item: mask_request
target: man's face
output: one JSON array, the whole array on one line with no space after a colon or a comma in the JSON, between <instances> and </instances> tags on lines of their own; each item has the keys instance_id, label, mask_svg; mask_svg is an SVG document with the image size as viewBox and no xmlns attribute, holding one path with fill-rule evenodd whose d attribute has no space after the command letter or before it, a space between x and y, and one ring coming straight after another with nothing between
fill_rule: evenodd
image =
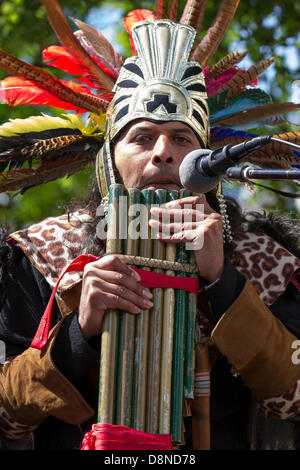
<instances>
[{"instance_id":1,"label":"man's face","mask_svg":"<svg viewBox=\"0 0 300 470\"><path fill-rule=\"evenodd\" d=\"M200 146L197 138L192 129L183 123L177 122L156 123L144 120L140 121L135 121L132 125L125 129L116 142L114 149L114 159L116 167L126 188L149 189L155 190L159 188L170 190L179 190L181 187L179 176L179 168L182 161L187 154Z\"/></svg>"}]
</instances>

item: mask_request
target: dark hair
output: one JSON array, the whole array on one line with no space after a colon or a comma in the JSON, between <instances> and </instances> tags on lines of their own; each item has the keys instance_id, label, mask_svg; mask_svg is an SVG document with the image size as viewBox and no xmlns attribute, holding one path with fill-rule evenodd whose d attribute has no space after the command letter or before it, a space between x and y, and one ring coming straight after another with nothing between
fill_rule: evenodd
<instances>
[{"instance_id":1,"label":"dark hair","mask_svg":"<svg viewBox=\"0 0 300 470\"><path fill-rule=\"evenodd\" d=\"M300 256L300 243L299 220L294 219L289 215L279 215L272 211L267 214L265 211L250 211L245 214L244 218L247 225L247 231L260 231L269 236L288 249L293 254L298 257Z\"/></svg>"}]
</instances>

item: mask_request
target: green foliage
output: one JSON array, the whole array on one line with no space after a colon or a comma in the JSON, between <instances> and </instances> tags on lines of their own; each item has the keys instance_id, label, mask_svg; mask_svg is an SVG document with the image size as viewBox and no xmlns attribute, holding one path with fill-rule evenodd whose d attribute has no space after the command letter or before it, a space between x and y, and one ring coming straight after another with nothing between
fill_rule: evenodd
<instances>
[{"instance_id":1,"label":"green foliage","mask_svg":"<svg viewBox=\"0 0 300 470\"><path fill-rule=\"evenodd\" d=\"M270 68L274 71L271 77L266 73L262 77L262 82L274 100L290 100L291 86L294 81L299 79L299 35L300 3L293 0L262 2L258 0L241 0L232 24L217 52L211 60L211 65L227 54L229 50L248 50L247 66L273 55L277 57L276 63ZM47 20L41 0L5 0L0 2L0 48L26 61L41 66L42 62L41 50L52 44L59 44ZM93 170L88 169L75 176L59 180L40 187L30 189L23 195L18 195L7 203L5 196L0 197L0 217L2 222L9 221L14 230L48 216L53 216L63 212L63 208L74 197L86 197L89 177ZM66 16L78 18L84 21L90 10L104 6L122 9L124 16L130 11L136 8L155 9L155 0L59 0ZM25 106L11 107L0 105L0 123L15 118L22 118L43 112L58 115L62 111L43 107ZM131 54L129 41L121 20L113 40L120 45L124 57ZM221 1L207 3L205 18L201 39L214 19ZM270 205L284 211L291 209L291 201L276 197ZM258 188L256 199L249 199L247 203L256 204L260 199L262 194ZM8 75L0 69L0 79ZM186 0L180 0L181 13ZM295 192L295 185L288 190ZM292 50L293 56L286 53ZM54 73L53 69L49 68L50 73ZM109 25L110 18L106 21ZM60 76L58 71L54 72Z\"/></svg>"}]
</instances>

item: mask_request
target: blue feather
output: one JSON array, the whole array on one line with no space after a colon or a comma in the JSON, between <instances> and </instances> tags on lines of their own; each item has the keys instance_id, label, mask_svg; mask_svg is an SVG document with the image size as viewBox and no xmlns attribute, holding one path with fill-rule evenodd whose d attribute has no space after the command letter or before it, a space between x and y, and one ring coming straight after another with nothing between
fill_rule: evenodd
<instances>
[{"instance_id":1,"label":"blue feather","mask_svg":"<svg viewBox=\"0 0 300 470\"><path fill-rule=\"evenodd\" d=\"M208 98L208 104L210 112L210 121L212 122L216 119L222 117L242 111L248 109L268 104L272 104L272 101L269 95L260 89L247 89L239 94L239 95L232 98L227 99L226 97L228 92L227 90L218 95Z\"/></svg>"},{"instance_id":2,"label":"blue feather","mask_svg":"<svg viewBox=\"0 0 300 470\"><path fill-rule=\"evenodd\" d=\"M221 140L228 137L238 137L245 138L250 137L252 138L257 137L258 134L255 134L239 130L235 130L231 128L212 127L210 131L211 138L215 141Z\"/></svg>"},{"instance_id":3,"label":"blue feather","mask_svg":"<svg viewBox=\"0 0 300 470\"><path fill-rule=\"evenodd\" d=\"M210 130L210 134L211 142L212 140L215 144L219 141L221 141L229 137L240 137L242 140L249 137L250 138L254 138L258 136L258 134L250 133L245 131L237 130L230 128L212 127ZM300 152L296 151L292 151L294 152L292 153L300 159ZM297 168L300 167L300 166L295 164L290 166L295 167Z\"/></svg>"}]
</instances>

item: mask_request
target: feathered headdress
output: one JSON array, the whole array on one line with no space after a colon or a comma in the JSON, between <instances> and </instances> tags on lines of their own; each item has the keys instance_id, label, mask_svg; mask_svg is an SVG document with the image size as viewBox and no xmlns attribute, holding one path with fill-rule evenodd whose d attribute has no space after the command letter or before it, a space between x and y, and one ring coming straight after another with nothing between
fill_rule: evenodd
<instances>
[{"instance_id":1,"label":"feathered headdress","mask_svg":"<svg viewBox=\"0 0 300 470\"><path fill-rule=\"evenodd\" d=\"M5 52L0 51L0 66L13 75L2 80L0 94L2 100L9 105L31 104L47 105L77 112L67 114L62 117L41 116L12 120L0 127L0 192L23 190L79 171L97 161L98 178L102 195L106 194L108 186L113 179L113 171L107 156L108 146L103 146L105 139L115 135L132 117L130 105L136 116L141 116L137 103L134 107L124 92L124 85L131 97L133 89L141 84L149 70L145 71L146 64L145 43L150 47L156 25L161 25L158 35L162 42L170 41L165 50L170 50L170 42L183 41L186 65L181 76L173 79L179 84L173 95L174 103L166 103L174 119L184 120L183 115L188 116L187 122L198 134L206 145L213 149L232 143L237 143L251 139L256 135L247 131L284 122L287 113L300 109L300 104L289 103L273 104L269 96L257 87L259 75L274 62L273 58L262 61L246 70L236 67L246 53L232 52L212 67L206 65L216 51L234 16L239 0L222 0L217 16L202 41L197 41L207 0L188 0L177 27L178 35L166 38L168 27L178 16L178 1L171 0L166 13L166 1L157 0L154 12L147 10L135 10L125 18L124 23L129 35L135 57L125 62L100 32L80 21L74 20L79 30L73 33L56 0L42 0L50 23L62 46L51 46L43 51L43 57L48 66L56 67L74 76L74 81L67 81L56 78L44 69L28 64ZM272 141L262 149L252 152L246 160L263 168L288 168L299 163L300 154L286 145ZM161 92L160 106L147 109L153 118L166 119L165 95ZM300 143L300 131L294 131L276 135L282 139L296 143ZM182 87L190 90L186 100L186 111L178 111L183 102L179 97ZM163 81L161 65L157 64L153 68ZM140 27L141 21L147 25L148 40ZM88 119L82 119L81 114L89 113ZM184 32L189 31L184 42Z\"/></svg>"}]
</instances>

